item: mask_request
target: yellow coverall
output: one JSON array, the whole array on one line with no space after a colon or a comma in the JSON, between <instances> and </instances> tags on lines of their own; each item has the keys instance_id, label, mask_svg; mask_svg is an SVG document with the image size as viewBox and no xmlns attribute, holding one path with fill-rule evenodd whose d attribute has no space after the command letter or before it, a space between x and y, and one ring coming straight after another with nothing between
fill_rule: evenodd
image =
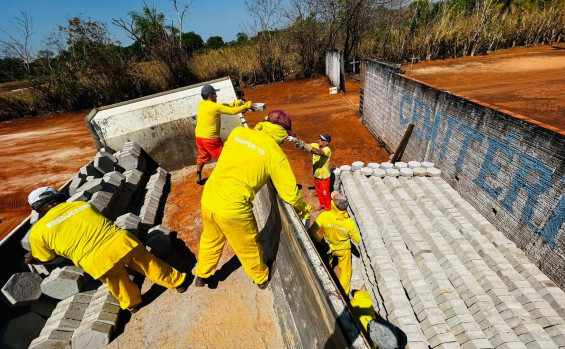
<instances>
[{"instance_id":1,"label":"yellow coverall","mask_svg":"<svg viewBox=\"0 0 565 349\"><path fill-rule=\"evenodd\" d=\"M340 271L338 278L342 287L346 294L349 294L352 271L351 262L351 246L350 239L357 243L361 242L361 237L353 220L349 218L346 211L341 211L336 207L333 201L331 203L331 210L322 212L317 218L315 222L309 229L309 235L316 241L320 243L321 239L316 232L320 229L323 229L323 235L325 240L328 244L333 256L337 258Z\"/></svg>"},{"instance_id":2,"label":"yellow coverall","mask_svg":"<svg viewBox=\"0 0 565 349\"><path fill-rule=\"evenodd\" d=\"M287 158L279 145L287 136L287 132L280 126L267 122L260 122L253 130L243 127L237 127L231 132L216 166L205 185L201 201L202 210L203 230L201 237L198 261L195 273L198 277L207 278L214 274L226 240L229 242L248 276L257 284L261 284L268 280L269 271L263 260L262 246L259 242L258 231L252 208L252 202L259 190L271 179L281 198L293 206L305 218L311 211L311 207L304 202L297 186L295 178Z\"/></svg>"},{"instance_id":3,"label":"yellow coverall","mask_svg":"<svg viewBox=\"0 0 565 349\"><path fill-rule=\"evenodd\" d=\"M142 302L139 289L130 279L125 267L127 265L146 276L153 282L168 288L180 287L187 275L179 272L164 262L150 254L139 241L129 232L118 227L102 215L89 203L77 201L68 203L61 203L49 210L33 227L30 234L30 243L33 256L43 262L51 260L57 255L70 259L77 267L81 268L95 279L99 279L108 285L109 290L119 301L122 309L130 308Z\"/></svg>"},{"instance_id":4,"label":"yellow coverall","mask_svg":"<svg viewBox=\"0 0 565 349\"><path fill-rule=\"evenodd\" d=\"M358 290L354 295L350 302L353 312L354 316L359 320L365 330L367 330L368 323L375 318L375 314L372 301L368 292L363 290ZM376 348L375 344L371 343L371 348Z\"/></svg>"},{"instance_id":5,"label":"yellow coverall","mask_svg":"<svg viewBox=\"0 0 565 349\"><path fill-rule=\"evenodd\" d=\"M220 137L221 114L234 115L244 111L251 107L251 103L250 101L244 104L243 105L241 99L226 105L207 100L202 100L199 104L197 114L197 124L195 130L195 137L210 139L216 139Z\"/></svg>"}]
</instances>

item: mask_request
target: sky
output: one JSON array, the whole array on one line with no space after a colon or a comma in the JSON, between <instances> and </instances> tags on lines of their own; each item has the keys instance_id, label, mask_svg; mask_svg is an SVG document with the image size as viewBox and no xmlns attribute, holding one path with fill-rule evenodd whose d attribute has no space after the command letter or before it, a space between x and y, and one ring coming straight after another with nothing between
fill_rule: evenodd
<instances>
[{"instance_id":1,"label":"sky","mask_svg":"<svg viewBox=\"0 0 565 349\"><path fill-rule=\"evenodd\" d=\"M0 0L0 40L6 40L7 36L4 32L15 34L13 27L14 17L20 16L20 11L26 12L32 19L34 33L31 39L31 47L36 51L41 49L43 40L54 32L57 24L65 24L67 19L78 15L98 21L105 22L111 35L125 46L131 45L132 41L123 30L111 24L112 18L126 18L129 11L135 11L140 12L143 5L143 0L4 0ZM247 32L249 20L246 8L243 0L194 0L191 5L189 12L183 20L183 32L193 31L201 36L205 42L210 36L221 36L225 42L235 40L238 32ZM178 19L171 0L146 0L148 7L154 5L158 12L162 12L165 16L167 24L174 22L176 28L178 24ZM190 0L178 0L179 5L188 3Z\"/></svg>"}]
</instances>

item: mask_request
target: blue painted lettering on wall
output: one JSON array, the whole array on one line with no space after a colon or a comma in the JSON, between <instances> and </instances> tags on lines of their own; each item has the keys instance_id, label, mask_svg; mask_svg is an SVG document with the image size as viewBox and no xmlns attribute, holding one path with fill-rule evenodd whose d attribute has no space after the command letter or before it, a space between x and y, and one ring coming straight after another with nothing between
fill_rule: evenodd
<instances>
[{"instance_id":1,"label":"blue painted lettering on wall","mask_svg":"<svg viewBox=\"0 0 565 349\"><path fill-rule=\"evenodd\" d=\"M513 213L516 200L520 192L524 191L527 198L521 213L521 219L525 224L553 247L556 247L555 238L561 226L565 221L565 195L559 202L544 227L537 229L533 222L534 210L538 203L539 196L548 191L553 182L553 169L543 162L519 150L511 145L517 136L515 130L511 130L504 141L487 135L488 145L477 177L472 181L494 199L499 201L509 212ZM439 155L442 159L447 159L447 153L459 151L455 166L458 171L464 171L465 158L470 148L476 149L487 146L482 143L486 136L474 127L460 122L451 116L439 110L432 119L430 105L406 94L400 99L399 114L401 124L406 125L410 122L415 123L414 135L423 142L430 150L435 151L440 127L444 124L444 136ZM499 185L498 176L503 166L507 166L518 160L517 169L508 188L504 188ZM463 136L463 141L460 149L455 149L449 145L454 132L460 132ZM502 192L506 192L505 196L501 198ZM562 182L565 186L565 177Z\"/></svg>"}]
</instances>

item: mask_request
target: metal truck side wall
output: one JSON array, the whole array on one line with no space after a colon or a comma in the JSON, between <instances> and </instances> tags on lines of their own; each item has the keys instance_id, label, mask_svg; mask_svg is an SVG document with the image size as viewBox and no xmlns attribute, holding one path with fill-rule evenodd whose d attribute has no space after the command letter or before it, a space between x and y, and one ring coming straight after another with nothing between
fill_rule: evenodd
<instances>
[{"instance_id":1,"label":"metal truck side wall","mask_svg":"<svg viewBox=\"0 0 565 349\"><path fill-rule=\"evenodd\" d=\"M270 287L274 296L275 308L287 348L370 348L357 327L342 297L314 247L304 227L291 206L278 198L274 193L274 188L270 184L261 189L254 201L254 212L260 229L260 239L263 245L265 261L269 266L276 257L273 277Z\"/></svg>"},{"instance_id":2,"label":"metal truck side wall","mask_svg":"<svg viewBox=\"0 0 565 349\"><path fill-rule=\"evenodd\" d=\"M88 127L97 148L108 146L116 150L122 149L124 142L134 141L142 145L147 152L157 163L168 171L177 170L196 163L197 152L194 133L198 105L201 100L200 92L203 84L210 84L216 88L219 103L228 103L237 100L230 78L223 78L201 84L193 85L178 89L96 109L91 112L86 118ZM242 114L235 115L222 115L221 136L224 141L233 128L241 125Z\"/></svg>"},{"instance_id":3,"label":"metal truck side wall","mask_svg":"<svg viewBox=\"0 0 565 349\"><path fill-rule=\"evenodd\" d=\"M409 123L414 123L415 127L405 153L405 159L434 162L441 170L444 179L501 231L519 247L549 276L561 287L565 288L565 198L565 133L550 127L537 124L521 116L512 114L475 101L471 101L403 76L389 66L367 59L364 63L360 109L362 113L362 121L372 134L393 149L398 145Z\"/></svg>"}]
</instances>

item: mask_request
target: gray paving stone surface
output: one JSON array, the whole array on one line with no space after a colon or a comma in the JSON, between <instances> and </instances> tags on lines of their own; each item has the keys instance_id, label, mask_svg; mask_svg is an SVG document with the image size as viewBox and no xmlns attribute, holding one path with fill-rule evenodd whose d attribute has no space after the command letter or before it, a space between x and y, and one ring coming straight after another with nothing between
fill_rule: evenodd
<instances>
[{"instance_id":1,"label":"gray paving stone surface","mask_svg":"<svg viewBox=\"0 0 565 349\"><path fill-rule=\"evenodd\" d=\"M42 290L41 290L40 286L43 280L37 273L27 272L13 274L2 288L2 294L11 306L19 306L26 305L40 298Z\"/></svg>"},{"instance_id":2,"label":"gray paving stone surface","mask_svg":"<svg viewBox=\"0 0 565 349\"><path fill-rule=\"evenodd\" d=\"M47 278L45 278L41 284L41 291L46 295L53 298L62 300L80 292L88 280L87 281L88 276L84 271L78 272L76 267L64 267L55 269Z\"/></svg>"}]
</instances>

